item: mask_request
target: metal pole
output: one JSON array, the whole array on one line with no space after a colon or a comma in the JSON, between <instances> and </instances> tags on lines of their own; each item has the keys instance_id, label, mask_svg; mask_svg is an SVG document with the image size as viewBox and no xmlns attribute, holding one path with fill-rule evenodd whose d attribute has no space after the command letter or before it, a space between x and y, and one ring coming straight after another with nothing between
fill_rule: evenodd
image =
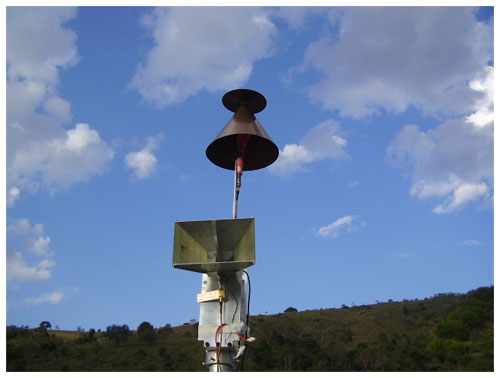
<instances>
[{"instance_id":1,"label":"metal pole","mask_svg":"<svg viewBox=\"0 0 500 378\"><path fill-rule=\"evenodd\" d=\"M237 171L237 160L235 160L235 166L234 173L235 171L234 180L234 189L233 208L233 219L236 219L237 217L238 201L240 185L241 185L241 181L237 180L239 179Z\"/></svg>"},{"instance_id":2,"label":"metal pole","mask_svg":"<svg viewBox=\"0 0 500 378\"><path fill-rule=\"evenodd\" d=\"M232 372L232 369L234 362L229 349L225 348L222 348L219 353L219 364L217 364L216 349L214 348L206 348L206 357L205 366L207 367L209 372Z\"/></svg>"},{"instance_id":3,"label":"metal pole","mask_svg":"<svg viewBox=\"0 0 500 378\"><path fill-rule=\"evenodd\" d=\"M200 317L198 329L198 340L203 342L206 349L206 358L204 363L210 371L232 371L233 366L244 354L247 342L254 341L248 337L248 313L246 283L250 292L249 276L244 268L254 264L254 261L242 261L243 265L238 264L239 259L233 261L229 255L236 252L229 250L218 251L221 247L217 245L218 229L213 232L214 244L209 235L206 239L215 247L208 250L200 247L202 257L193 259L197 266L189 268L178 263L178 268L203 272L202 281L202 296L197 299L200 304ZM235 158L234 165L234 175L233 220L237 220L238 202L242 174L246 163L248 170L261 169L271 164L278 158L279 150L254 115L266 107L267 101L260 93L247 89L237 89L225 94L222 101L225 107L235 113L230 121L207 148L206 155L210 161L221 168L232 170L231 159ZM235 136L236 146L229 142L228 136ZM247 243L250 252L254 255L255 247ZM179 249L174 249L174 262L175 260L175 251L183 250L185 246L180 244ZM198 235L190 235L190 240L202 237ZM213 261L209 262L205 261L204 254ZM254 236L252 232L251 240L254 245ZM242 272L246 273L246 281ZM248 143L252 137L252 143Z\"/></svg>"},{"instance_id":4,"label":"metal pole","mask_svg":"<svg viewBox=\"0 0 500 378\"><path fill-rule=\"evenodd\" d=\"M226 311L223 311L223 300L221 297L220 302L220 317L219 322L220 340L217 340L217 331L216 334L215 346L211 347L210 343L206 343L206 358L204 363L208 368L210 372L231 372L235 361L236 348L234 344L227 341L223 342L222 337L224 326L229 326L235 320L236 310L233 314L231 321L227 320L224 323L223 318ZM235 161L234 172L234 186L233 209L233 219L237 219L238 201L239 193L241 185L241 177L243 169L243 159L240 155ZM233 282L237 282L236 290L237 296L233 292L237 311L238 307L246 304L245 297L246 299L246 289L242 285L242 270L228 274L225 278ZM200 312L199 335L202 341L200 327L202 324L202 314L208 310L201 308ZM207 275L203 275L202 282L202 291L204 286L204 282L208 282L214 279ZM218 275L219 289L222 289L221 283L222 277ZM240 314L246 313L246 309L240 309ZM247 325L245 320L245 334ZM242 290L245 292L242 297ZM241 342L237 340L238 344Z\"/></svg>"},{"instance_id":5,"label":"metal pole","mask_svg":"<svg viewBox=\"0 0 500 378\"><path fill-rule=\"evenodd\" d=\"M203 341L206 352L204 364L210 372L231 372L236 362L237 354L244 345L239 336L247 334L246 320L247 316L246 286L247 282L243 277L242 270L221 275L213 273L202 275L202 293L212 292L214 290L224 289L224 296L217 301L200 302L200 319L198 329L198 340Z\"/></svg>"}]
</instances>

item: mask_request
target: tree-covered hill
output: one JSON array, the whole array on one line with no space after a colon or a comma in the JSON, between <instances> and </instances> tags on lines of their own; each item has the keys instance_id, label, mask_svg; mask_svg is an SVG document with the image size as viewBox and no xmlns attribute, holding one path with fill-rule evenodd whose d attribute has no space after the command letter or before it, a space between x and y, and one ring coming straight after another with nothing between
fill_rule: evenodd
<instances>
[{"instance_id":1,"label":"tree-covered hill","mask_svg":"<svg viewBox=\"0 0 500 378\"><path fill-rule=\"evenodd\" d=\"M483 287L465 294L439 294L424 300L408 300L334 309L310 310L299 312L290 306L283 314L250 316L251 334L257 339L248 346L243 365L243 371L493 371L493 287ZM179 327L164 326L156 329L147 322L143 322L132 332L127 325L109 325L106 330L73 331L52 331L49 321L43 321L37 329L13 326L7 326L7 371L207 371L201 363L204 359L204 348L197 340L197 324L194 320Z\"/></svg>"}]
</instances>

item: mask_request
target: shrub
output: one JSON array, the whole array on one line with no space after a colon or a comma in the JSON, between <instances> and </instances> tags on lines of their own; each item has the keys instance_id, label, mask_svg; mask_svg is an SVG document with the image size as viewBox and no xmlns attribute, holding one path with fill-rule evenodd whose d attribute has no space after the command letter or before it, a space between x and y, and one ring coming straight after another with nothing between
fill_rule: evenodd
<instances>
[{"instance_id":1,"label":"shrub","mask_svg":"<svg viewBox=\"0 0 500 378\"><path fill-rule=\"evenodd\" d=\"M105 337L109 340L116 344L118 344L126 342L131 332L129 329L128 325L113 325L106 328Z\"/></svg>"},{"instance_id":2,"label":"shrub","mask_svg":"<svg viewBox=\"0 0 500 378\"><path fill-rule=\"evenodd\" d=\"M435 339L430 342L428 349L438 357L442 361L450 360L454 362L458 361L464 358L468 352L468 348L466 343L462 341L453 340L449 339Z\"/></svg>"},{"instance_id":3,"label":"shrub","mask_svg":"<svg viewBox=\"0 0 500 378\"><path fill-rule=\"evenodd\" d=\"M160 336L165 337L166 337L169 335L173 334L173 329L170 323L167 323L164 327L160 328L158 332Z\"/></svg>"},{"instance_id":4,"label":"shrub","mask_svg":"<svg viewBox=\"0 0 500 378\"><path fill-rule=\"evenodd\" d=\"M45 330L50 329L51 329L51 323L47 321L42 321L39 326L40 328L44 328Z\"/></svg>"},{"instance_id":5,"label":"shrub","mask_svg":"<svg viewBox=\"0 0 500 378\"><path fill-rule=\"evenodd\" d=\"M448 319L445 321L441 322L436 325L435 331L437 336L442 339L449 339L461 341L465 341L469 338L470 332L468 328L460 321L453 319Z\"/></svg>"},{"instance_id":6,"label":"shrub","mask_svg":"<svg viewBox=\"0 0 500 378\"><path fill-rule=\"evenodd\" d=\"M143 321L139 326L137 330L137 335L140 341L148 344L152 344L156 339L156 335L153 327L149 322Z\"/></svg>"},{"instance_id":7,"label":"shrub","mask_svg":"<svg viewBox=\"0 0 500 378\"><path fill-rule=\"evenodd\" d=\"M28 334L28 329L21 326L22 327L18 327L14 325L9 325L11 326L7 326L6 335L7 340L11 340L12 339L20 336L24 336Z\"/></svg>"}]
</instances>

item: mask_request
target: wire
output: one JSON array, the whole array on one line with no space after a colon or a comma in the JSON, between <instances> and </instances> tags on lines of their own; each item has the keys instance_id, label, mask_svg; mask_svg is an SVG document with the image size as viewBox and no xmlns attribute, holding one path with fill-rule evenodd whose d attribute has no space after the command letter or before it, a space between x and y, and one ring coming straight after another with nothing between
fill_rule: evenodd
<instances>
[{"instance_id":1,"label":"wire","mask_svg":"<svg viewBox=\"0 0 500 378\"><path fill-rule=\"evenodd\" d=\"M250 305L251 291L251 287L250 278L248 272L245 270L243 270L243 274L244 272L247 277L248 287L248 296L247 307L246 320L245 339L248 335L248 328L250 309Z\"/></svg>"},{"instance_id":2,"label":"wire","mask_svg":"<svg viewBox=\"0 0 500 378\"><path fill-rule=\"evenodd\" d=\"M220 363L220 356L222 344L222 328L228 324L223 323L223 303L224 302L220 301L220 324L217 329L215 335L215 346L216 356L217 372L221 372ZM245 323L246 326L244 336L238 333L237 334L239 338L248 343L248 329L250 309L251 287L250 278L248 273L246 270L242 270L245 274L247 278L248 286L248 292L247 309ZM246 349L241 356L240 371L243 371L243 365ZM233 321L238 307L238 302L234 293L228 290L231 295L235 298L237 307L233 316ZM220 280L220 275L219 278L219 286L222 287ZM217 340L219 335L220 332L220 341Z\"/></svg>"},{"instance_id":3,"label":"wire","mask_svg":"<svg viewBox=\"0 0 500 378\"><path fill-rule=\"evenodd\" d=\"M241 339L246 342L249 342L249 340L242 336L240 333L236 332L236 335Z\"/></svg>"},{"instance_id":4,"label":"wire","mask_svg":"<svg viewBox=\"0 0 500 378\"><path fill-rule=\"evenodd\" d=\"M236 305L235 310L232 317L231 323L234 323L234 321L237 311L239 307L239 305L238 300L236 296L233 292L228 289L227 290L233 297L235 301Z\"/></svg>"},{"instance_id":5,"label":"wire","mask_svg":"<svg viewBox=\"0 0 500 378\"><path fill-rule=\"evenodd\" d=\"M246 325L244 337L242 337L238 334L242 339L246 341L248 337L248 328L250 309L251 288L250 278L248 272L245 270L243 270L247 278L248 286L248 297L247 306L246 321ZM241 371L243 371L243 365L246 352L246 348L241 357L240 370Z\"/></svg>"},{"instance_id":6,"label":"wire","mask_svg":"<svg viewBox=\"0 0 500 378\"><path fill-rule=\"evenodd\" d=\"M223 305L222 298L221 298L219 303L220 303L219 309L220 319L220 325L224 324L223 323Z\"/></svg>"},{"instance_id":7,"label":"wire","mask_svg":"<svg viewBox=\"0 0 500 378\"><path fill-rule=\"evenodd\" d=\"M220 372L220 355L222 339L222 328L228 324L221 323L218 327L215 334L216 355L217 372ZM217 338L220 331L220 340L218 343Z\"/></svg>"},{"instance_id":8,"label":"wire","mask_svg":"<svg viewBox=\"0 0 500 378\"><path fill-rule=\"evenodd\" d=\"M220 303L219 310L220 320L220 324L216 331L215 335L216 357L217 368L217 372L221 372L220 365L220 355L222 344L222 331L220 337L220 342L217 341L217 338L218 334L226 324L223 323L223 302L222 298L220 298L219 303ZM222 289L222 282L220 274L219 276L218 274L219 288Z\"/></svg>"}]
</instances>

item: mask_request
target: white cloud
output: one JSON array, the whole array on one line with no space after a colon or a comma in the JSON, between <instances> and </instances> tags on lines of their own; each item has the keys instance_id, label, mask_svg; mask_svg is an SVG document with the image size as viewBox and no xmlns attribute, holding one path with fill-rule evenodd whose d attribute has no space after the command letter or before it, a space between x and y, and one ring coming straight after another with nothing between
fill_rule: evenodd
<instances>
[{"instance_id":1,"label":"white cloud","mask_svg":"<svg viewBox=\"0 0 500 378\"><path fill-rule=\"evenodd\" d=\"M156 157L148 150L143 150L136 152L127 154L125 158L126 165L130 168L134 170L135 175L140 179L144 179L149 177L156 167L157 161Z\"/></svg>"},{"instance_id":2,"label":"white cloud","mask_svg":"<svg viewBox=\"0 0 500 378\"><path fill-rule=\"evenodd\" d=\"M480 242L476 240L472 239L470 240L466 240L459 243L459 245L473 247L481 245L481 242Z\"/></svg>"},{"instance_id":3,"label":"white cloud","mask_svg":"<svg viewBox=\"0 0 500 378\"><path fill-rule=\"evenodd\" d=\"M78 62L77 49L75 45L77 37L74 32L61 26L66 22L74 18L77 13L77 9L73 7L8 7L7 12L7 50L8 78L23 78L29 80L39 80L49 84L58 84L58 68L68 68Z\"/></svg>"},{"instance_id":4,"label":"white cloud","mask_svg":"<svg viewBox=\"0 0 500 378\"><path fill-rule=\"evenodd\" d=\"M55 260L45 259L34 265L29 265L25 260L22 254L16 251L11 251L7 253L6 270L7 280L12 281L20 282L38 280L45 280L51 278L51 273L50 269L55 265Z\"/></svg>"},{"instance_id":5,"label":"white cloud","mask_svg":"<svg viewBox=\"0 0 500 378\"><path fill-rule=\"evenodd\" d=\"M10 243L13 236L21 239L26 244L27 244L30 251L39 256L52 256L53 254L49 247L51 238L43 235L43 224L35 224L32 226L28 218L18 218L8 223L7 230L7 234L9 235L8 242Z\"/></svg>"},{"instance_id":6,"label":"white cloud","mask_svg":"<svg viewBox=\"0 0 500 378\"><path fill-rule=\"evenodd\" d=\"M8 7L7 12L7 168L8 205L13 206L22 191L34 193L41 188L54 192L67 189L76 183L89 180L92 176L103 173L106 166L113 157L113 152L105 142L101 140L98 133L85 124L77 124L73 129L65 130L62 125L71 121L71 104L58 95L59 71L70 68L79 61L76 44L77 36L72 30L63 27L63 24L75 17L77 12L75 8L67 7Z\"/></svg>"},{"instance_id":7,"label":"white cloud","mask_svg":"<svg viewBox=\"0 0 500 378\"><path fill-rule=\"evenodd\" d=\"M401 112L412 106L431 114L452 114L457 115L470 114L475 103L482 97L467 84L483 71L493 57L493 25L476 21L474 8L458 7L352 7L343 9L336 17L331 18L334 23L330 25L330 32L308 46L301 67L291 70L300 73L312 68L321 75L321 79L308 89L310 98L328 109L339 110L341 115L358 118L376 114L383 110L390 112Z\"/></svg>"},{"instance_id":8,"label":"white cloud","mask_svg":"<svg viewBox=\"0 0 500 378\"><path fill-rule=\"evenodd\" d=\"M126 155L124 159L127 167L133 170L136 177L142 180L147 178L151 176L156 169L157 165L157 159L153 153L154 150L157 149L164 137L163 132L153 137L149 137L146 146L141 150L137 152L131 152Z\"/></svg>"},{"instance_id":9,"label":"white cloud","mask_svg":"<svg viewBox=\"0 0 500 378\"><path fill-rule=\"evenodd\" d=\"M460 119L446 122L434 129L422 132L418 126L410 125L406 126L396 136L387 149L387 156L390 163L404 170L412 176L411 195L421 199L434 198L440 198L444 201L433 209L436 214L443 214L456 212L469 203L480 199L491 200L493 189L493 122L478 127L466 119Z\"/></svg>"},{"instance_id":10,"label":"white cloud","mask_svg":"<svg viewBox=\"0 0 500 378\"><path fill-rule=\"evenodd\" d=\"M252 7L174 7L172 8L157 8L143 18L143 23L151 32L154 39L154 44L145 61L138 66L130 85L138 91L146 101L158 107L179 103L203 89L213 92L241 87L249 78L255 62L272 54L272 41L276 28L267 15L266 10Z\"/></svg>"},{"instance_id":11,"label":"white cloud","mask_svg":"<svg viewBox=\"0 0 500 378\"><path fill-rule=\"evenodd\" d=\"M41 235L43 232L43 224L36 224L32 226L30 220L26 218L20 218L10 221L7 227L7 232L14 235Z\"/></svg>"},{"instance_id":12,"label":"white cloud","mask_svg":"<svg viewBox=\"0 0 500 378\"><path fill-rule=\"evenodd\" d=\"M432 210L437 214L447 214L457 212L469 203L479 200L492 201L493 195L494 126L493 120L493 67L486 70L469 84L473 90L481 94L481 100L476 103L472 113L460 119L450 120L435 128L423 132L417 125L407 125L397 134L387 149L387 156L390 163L404 170L412 176L411 195L421 199L432 198L439 198L444 200Z\"/></svg>"},{"instance_id":13,"label":"white cloud","mask_svg":"<svg viewBox=\"0 0 500 378\"><path fill-rule=\"evenodd\" d=\"M412 187L410 192L412 196L415 196L422 199L434 197L442 197L447 195L453 192L461 186L461 182L457 175L453 174L449 174L447 178L442 179L433 181L426 179L421 179L413 183Z\"/></svg>"},{"instance_id":14,"label":"white cloud","mask_svg":"<svg viewBox=\"0 0 500 378\"><path fill-rule=\"evenodd\" d=\"M306 135L301 140L299 144L287 144L280 153L278 160L272 165L269 168L272 173L283 176L293 175L293 173L307 169L308 165L313 162L326 159L333 160L342 160L350 157L345 151L347 144L347 140L339 135L341 131L339 124L331 118L310 129Z\"/></svg>"},{"instance_id":15,"label":"white cloud","mask_svg":"<svg viewBox=\"0 0 500 378\"><path fill-rule=\"evenodd\" d=\"M51 254L49 246L51 240L49 236L40 236L33 241L31 248L34 253L40 256L46 256Z\"/></svg>"},{"instance_id":16,"label":"white cloud","mask_svg":"<svg viewBox=\"0 0 500 378\"><path fill-rule=\"evenodd\" d=\"M302 145L292 144L287 144L279 154L279 158L274 164L269 167L270 172L280 175L285 176L290 175L298 171L304 170L305 165L315 160L313 155L306 147Z\"/></svg>"},{"instance_id":17,"label":"white cloud","mask_svg":"<svg viewBox=\"0 0 500 378\"><path fill-rule=\"evenodd\" d=\"M40 296L37 298L30 298L26 299L26 302L31 305L39 305L45 303L56 304L60 302L65 296L65 294L63 290L59 289L51 293L44 293Z\"/></svg>"},{"instance_id":18,"label":"white cloud","mask_svg":"<svg viewBox=\"0 0 500 378\"><path fill-rule=\"evenodd\" d=\"M44 227L42 223L32 224L28 218L18 218L8 222L7 229L7 263L6 267L8 280L20 282L34 280L49 279L51 276L51 268L55 266L55 262L52 258L55 254L50 248L51 237L44 235ZM11 246L19 242L31 253L31 261L27 262L25 255Z\"/></svg>"},{"instance_id":19,"label":"white cloud","mask_svg":"<svg viewBox=\"0 0 500 378\"><path fill-rule=\"evenodd\" d=\"M70 122L72 117L71 112L71 104L67 101L57 96L51 96L45 100L43 106L46 112L54 118L60 120L64 123Z\"/></svg>"},{"instance_id":20,"label":"white cloud","mask_svg":"<svg viewBox=\"0 0 500 378\"><path fill-rule=\"evenodd\" d=\"M325 11L323 16L313 15L316 22L328 19L328 26L321 37L307 47L302 64L291 68L285 76L289 85L293 77L308 73L311 68L319 74L320 80L308 89L310 98L327 109L339 111L341 116L360 118L383 112L402 112L413 106L428 115L452 118L434 129L422 129L416 125L407 125L396 136L387 150L388 159L395 166L403 169L411 178L412 184L410 192L413 197L440 199L440 203L433 208L436 214L454 213L477 199L492 202L493 183L493 67L489 66L493 58L493 24L477 21L475 15L476 9L464 7L350 7L331 12ZM286 146L282 153L281 168L277 161L274 171L282 172L305 169L315 158L306 144L300 143ZM278 13L294 28L300 31L310 13L297 9Z\"/></svg>"},{"instance_id":21,"label":"white cloud","mask_svg":"<svg viewBox=\"0 0 500 378\"><path fill-rule=\"evenodd\" d=\"M470 88L475 91L483 94L483 96L476 101L474 108L475 112L466 118L467 121L479 127L482 127L494 122L494 67L486 67L483 73L480 75L473 81L469 84Z\"/></svg>"},{"instance_id":22,"label":"white cloud","mask_svg":"<svg viewBox=\"0 0 500 378\"><path fill-rule=\"evenodd\" d=\"M278 7L271 10L273 16L285 20L291 29L297 31L303 31L308 20L312 16L320 15L324 16L328 16L335 12L336 8L312 7L290 6L284 6L282 7Z\"/></svg>"},{"instance_id":23,"label":"white cloud","mask_svg":"<svg viewBox=\"0 0 500 378\"><path fill-rule=\"evenodd\" d=\"M353 232L361 226L363 226L366 224L363 222L359 222L356 220L360 217L352 215L348 215L338 219L326 226L321 227L317 232L317 235L324 238L337 238L341 230L345 230L349 232Z\"/></svg>"},{"instance_id":24,"label":"white cloud","mask_svg":"<svg viewBox=\"0 0 500 378\"><path fill-rule=\"evenodd\" d=\"M13 186L8 189L7 198L7 207L13 207L16 201L19 200L21 191L20 190L20 189L14 186Z\"/></svg>"},{"instance_id":25,"label":"white cloud","mask_svg":"<svg viewBox=\"0 0 500 378\"><path fill-rule=\"evenodd\" d=\"M467 183L463 183L457 188L453 192L451 196L447 198L444 202L433 209L436 214L443 214L452 213L456 211L469 202L474 201L480 198L488 195L490 191L488 187L485 183L475 184Z\"/></svg>"},{"instance_id":26,"label":"white cloud","mask_svg":"<svg viewBox=\"0 0 500 378\"><path fill-rule=\"evenodd\" d=\"M23 130L8 129L8 150L7 173L8 183L19 190L20 186L34 193L41 186L52 193L67 189L76 183L88 181L93 176L103 174L107 165L113 159L114 154L110 147L100 137L97 131L92 129L86 124L77 124L74 128L65 131L61 129L52 135L51 131L34 138L41 130L37 130L32 133L30 128L36 127L27 119L23 124ZM39 118L42 122L39 129L43 129L43 115L33 115L33 119ZM46 125L51 123L49 119Z\"/></svg>"},{"instance_id":27,"label":"white cloud","mask_svg":"<svg viewBox=\"0 0 500 378\"><path fill-rule=\"evenodd\" d=\"M41 168L46 186L52 191L66 189L79 182L88 181L92 176L103 174L107 165L114 158L114 153L109 147L100 137L97 131L90 129L89 125L81 123L76 125L74 129L67 130L64 136L53 140L47 144L50 152L46 156L45 163Z\"/></svg>"}]
</instances>

